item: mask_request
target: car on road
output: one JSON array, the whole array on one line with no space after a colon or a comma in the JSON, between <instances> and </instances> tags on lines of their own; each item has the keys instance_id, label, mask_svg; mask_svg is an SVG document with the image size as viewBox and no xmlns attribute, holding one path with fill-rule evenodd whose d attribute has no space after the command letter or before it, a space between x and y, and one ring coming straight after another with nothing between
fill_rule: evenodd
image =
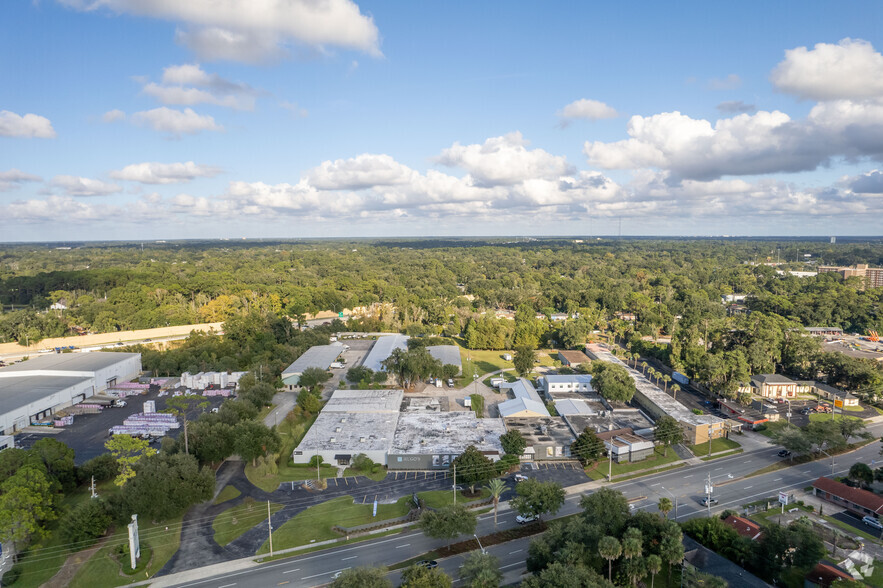
<instances>
[{"instance_id":1,"label":"car on road","mask_svg":"<svg viewBox=\"0 0 883 588\"><path fill-rule=\"evenodd\" d=\"M700 504L703 506L709 506L709 504L712 506L717 505L719 501L715 498L711 497L712 498L704 497L700 500Z\"/></svg>"},{"instance_id":2,"label":"car on road","mask_svg":"<svg viewBox=\"0 0 883 588\"><path fill-rule=\"evenodd\" d=\"M866 525L874 528L879 530L883 530L883 523L882 523L874 517L869 515L862 518L862 522Z\"/></svg>"},{"instance_id":3,"label":"car on road","mask_svg":"<svg viewBox=\"0 0 883 588\"><path fill-rule=\"evenodd\" d=\"M438 562L434 560L422 560L417 562L414 565L431 569L438 567Z\"/></svg>"},{"instance_id":4,"label":"car on road","mask_svg":"<svg viewBox=\"0 0 883 588\"><path fill-rule=\"evenodd\" d=\"M528 477L522 474L515 474L514 479L517 482L525 481L529 478Z\"/></svg>"},{"instance_id":5,"label":"car on road","mask_svg":"<svg viewBox=\"0 0 883 588\"><path fill-rule=\"evenodd\" d=\"M780 458L790 457L792 453L791 451L782 449L784 450L780 450L777 454Z\"/></svg>"},{"instance_id":6,"label":"car on road","mask_svg":"<svg viewBox=\"0 0 883 588\"><path fill-rule=\"evenodd\" d=\"M534 515L530 516L517 515L515 519L518 524L525 524L536 521L538 520L538 516Z\"/></svg>"}]
</instances>

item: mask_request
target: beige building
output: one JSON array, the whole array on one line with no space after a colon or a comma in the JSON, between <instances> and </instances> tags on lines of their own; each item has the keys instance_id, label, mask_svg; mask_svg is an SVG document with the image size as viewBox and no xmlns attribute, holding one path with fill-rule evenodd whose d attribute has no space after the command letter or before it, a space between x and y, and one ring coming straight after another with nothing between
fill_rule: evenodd
<instances>
[{"instance_id":1,"label":"beige building","mask_svg":"<svg viewBox=\"0 0 883 588\"><path fill-rule=\"evenodd\" d=\"M819 273L838 273L845 279L851 277L859 277L864 279L866 288L874 288L883 287L883 268L873 268L868 266L868 264L859 264L845 267L839 266L821 266L817 269Z\"/></svg>"},{"instance_id":2,"label":"beige building","mask_svg":"<svg viewBox=\"0 0 883 588\"><path fill-rule=\"evenodd\" d=\"M738 392L752 394L766 398L795 398L798 394L810 392L809 387L777 374L759 374L761 375L752 376L749 385L740 387Z\"/></svg>"}]
</instances>

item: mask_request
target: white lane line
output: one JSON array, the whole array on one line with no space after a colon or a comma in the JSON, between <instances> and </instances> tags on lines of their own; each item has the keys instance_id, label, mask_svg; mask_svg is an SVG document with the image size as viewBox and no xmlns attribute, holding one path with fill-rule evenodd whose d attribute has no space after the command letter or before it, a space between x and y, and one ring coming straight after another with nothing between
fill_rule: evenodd
<instances>
[{"instance_id":1,"label":"white lane line","mask_svg":"<svg viewBox=\"0 0 883 588\"><path fill-rule=\"evenodd\" d=\"M344 561L354 559L358 557L359 556L350 556L352 557L342 558L341 561Z\"/></svg>"},{"instance_id":2,"label":"white lane line","mask_svg":"<svg viewBox=\"0 0 883 588\"><path fill-rule=\"evenodd\" d=\"M656 484L651 484L651 487L658 486L662 484L660 483L654 483Z\"/></svg>"},{"instance_id":3,"label":"white lane line","mask_svg":"<svg viewBox=\"0 0 883 588\"><path fill-rule=\"evenodd\" d=\"M747 490L753 488L753 486L749 486L742 489Z\"/></svg>"},{"instance_id":4,"label":"white lane line","mask_svg":"<svg viewBox=\"0 0 883 588\"><path fill-rule=\"evenodd\" d=\"M331 574L349 569L352 569L349 567L345 568L343 568L339 570L334 570L314 575L301 578L303 580L314 578Z\"/></svg>"},{"instance_id":5,"label":"white lane line","mask_svg":"<svg viewBox=\"0 0 883 588\"><path fill-rule=\"evenodd\" d=\"M229 584L218 587L220 588L229 588L233 586L236 586L236 583L231 583L233 584Z\"/></svg>"},{"instance_id":6,"label":"white lane line","mask_svg":"<svg viewBox=\"0 0 883 588\"><path fill-rule=\"evenodd\" d=\"M689 478L693 476L693 474L689 474L691 475L683 476L683 478L687 479L685 478Z\"/></svg>"},{"instance_id":7,"label":"white lane line","mask_svg":"<svg viewBox=\"0 0 883 588\"><path fill-rule=\"evenodd\" d=\"M509 554L513 554L524 551L522 550L524 549L520 549L513 551L509 552Z\"/></svg>"},{"instance_id":8,"label":"white lane line","mask_svg":"<svg viewBox=\"0 0 883 588\"><path fill-rule=\"evenodd\" d=\"M777 478L772 481L780 481L784 478L779 477L781 478Z\"/></svg>"},{"instance_id":9,"label":"white lane line","mask_svg":"<svg viewBox=\"0 0 883 588\"><path fill-rule=\"evenodd\" d=\"M296 568L298 569L294 569L281 572L284 574L291 573L295 572L300 571L300 568Z\"/></svg>"},{"instance_id":10,"label":"white lane line","mask_svg":"<svg viewBox=\"0 0 883 588\"><path fill-rule=\"evenodd\" d=\"M404 548L410 546L410 543L401 545L395 547L396 549L400 548Z\"/></svg>"},{"instance_id":11,"label":"white lane line","mask_svg":"<svg viewBox=\"0 0 883 588\"><path fill-rule=\"evenodd\" d=\"M517 563L509 564L504 566L500 566L499 570L500 569L504 569L510 567L524 565L524 563L522 562L515 562Z\"/></svg>"},{"instance_id":12,"label":"white lane line","mask_svg":"<svg viewBox=\"0 0 883 588\"><path fill-rule=\"evenodd\" d=\"M715 471L719 470L724 469L722 465L721 467L715 468Z\"/></svg>"}]
</instances>

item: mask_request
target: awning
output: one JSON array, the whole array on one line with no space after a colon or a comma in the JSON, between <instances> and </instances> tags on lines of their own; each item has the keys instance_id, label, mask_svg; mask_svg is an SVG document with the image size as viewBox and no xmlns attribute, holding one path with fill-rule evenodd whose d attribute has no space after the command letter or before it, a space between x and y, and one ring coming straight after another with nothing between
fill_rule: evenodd
<instances>
[{"instance_id":1,"label":"awning","mask_svg":"<svg viewBox=\"0 0 883 588\"><path fill-rule=\"evenodd\" d=\"M347 454L338 454L334 456L334 459L338 461L341 460L349 460L351 459L351 455Z\"/></svg>"},{"instance_id":2,"label":"awning","mask_svg":"<svg viewBox=\"0 0 883 588\"><path fill-rule=\"evenodd\" d=\"M535 451L533 447L526 447L523 453L524 454L535 454Z\"/></svg>"}]
</instances>

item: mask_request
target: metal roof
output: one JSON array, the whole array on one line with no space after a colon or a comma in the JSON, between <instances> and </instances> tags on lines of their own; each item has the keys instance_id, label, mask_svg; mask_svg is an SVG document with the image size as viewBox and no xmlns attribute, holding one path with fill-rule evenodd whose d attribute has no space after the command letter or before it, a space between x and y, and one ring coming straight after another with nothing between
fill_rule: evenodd
<instances>
[{"instance_id":1,"label":"metal roof","mask_svg":"<svg viewBox=\"0 0 883 588\"><path fill-rule=\"evenodd\" d=\"M74 386L89 382L93 378L81 376L29 376L23 375L19 377L0 379L0 414L5 414L45 398Z\"/></svg>"},{"instance_id":2,"label":"metal roof","mask_svg":"<svg viewBox=\"0 0 883 588\"><path fill-rule=\"evenodd\" d=\"M311 367L327 370L332 362L334 362L344 350L342 343L334 343L327 345L314 346L310 348L299 357L281 373L283 378L290 375L301 375L307 369Z\"/></svg>"},{"instance_id":3,"label":"metal roof","mask_svg":"<svg viewBox=\"0 0 883 588\"><path fill-rule=\"evenodd\" d=\"M39 371L76 372L94 372L128 360L132 358L140 358L140 353L94 352L88 353L69 353L40 355L25 361L8 366L0 369L0 377L20 377L24 372Z\"/></svg>"},{"instance_id":4,"label":"metal roof","mask_svg":"<svg viewBox=\"0 0 883 588\"><path fill-rule=\"evenodd\" d=\"M374 371L385 371L381 364L385 360L390 356L393 350L397 348L407 350L407 342L409 338L407 335L394 334L390 335L379 336L372 348L363 361L362 365L369 368Z\"/></svg>"},{"instance_id":5,"label":"metal roof","mask_svg":"<svg viewBox=\"0 0 883 588\"><path fill-rule=\"evenodd\" d=\"M399 414L390 412L370 412L356 413L327 411L323 409L296 449L304 455L310 455L318 451L333 451L341 453L357 454L367 451L389 451Z\"/></svg>"},{"instance_id":6,"label":"metal roof","mask_svg":"<svg viewBox=\"0 0 883 588\"><path fill-rule=\"evenodd\" d=\"M428 352L435 358L439 360L444 364L456 365L462 369L462 364L460 352L460 348L455 345L439 345L427 347Z\"/></svg>"},{"instance_id":7,"label":"metal roof","mask_svg":"<svg viewBox=\"0 0 883 588\"><path fill-rule=\"evenodd\" d=\"M404 392L400 390L392 390L383 389L379 390L336 390L322 410L322 413L329 412L352 413L374 413L391 412L398 413L402 403Z\"/></svg>"},{"instance_id":8,"label":"metal roof","mask_svg":"<svg viewBox=\"0 0 883 588\"><path fill-rule=\"evenodd\" d=\"M567 398L568 399L556 400L554 402L556 411L559 415L592 414L598 414L586 401L582 400Z\"/></svg>"},{"instance_id":9,"label":"metal roof","mask_svg":"<svg viewBox=\"0 0 883 588\"><path fill-rule=\"evenodd\" d=\"M499 412L502 417L508 417L525 411L529 411L544 416L550 416L548 411L543 403L527 398L515 398L498 404L498 408Z\"/></svg>"}]
</instances>

